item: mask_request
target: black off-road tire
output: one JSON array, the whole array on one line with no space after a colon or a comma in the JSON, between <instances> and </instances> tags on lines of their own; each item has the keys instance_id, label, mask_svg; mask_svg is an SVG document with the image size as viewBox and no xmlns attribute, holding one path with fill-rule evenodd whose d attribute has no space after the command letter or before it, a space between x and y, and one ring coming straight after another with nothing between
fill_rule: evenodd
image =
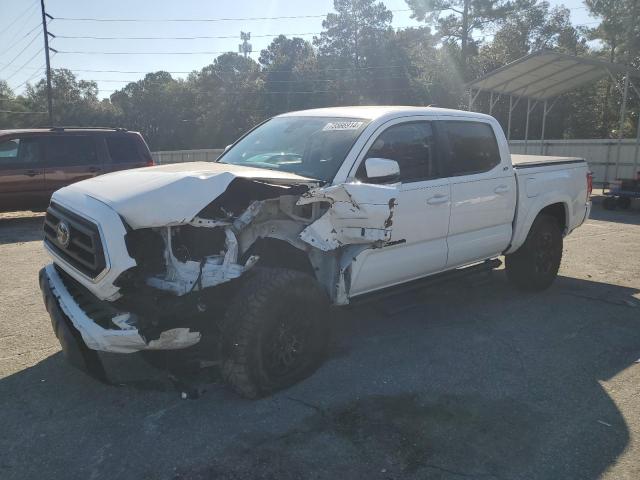
<instances>
[{"instance_id":1,"label":"black off-road tire","mask_svg":"<svg viewBox=\"0 0 640 480\"><path fill-rule=\"evenodd\" d=\"M528 291L539 291L548 288L556 278L561 263L563 244L562 232L556 218L548 215L541 214L534 221L524 244L515 252L505 256L505 264L507 277L520 289Z\"/></svg>"},{"instance_id":2,"label":"black off-road tire","mask_svg":"<svg viewBox=\"0 0 640 480\"><path fill-rule=\"evenodd\" d=\"M615 197L607 196L609 197L605 197L603 201L603 205L604 209L609 210L615 210L617 205L617 201Z\"/></svg>"},{"instance_id":3,"label":"black off-road tire","mask_svg":"<svg viewBox=\"0 0 640 480\"><path fill-rule=\"evenodd\" d=\"M224 381L236 392L246 398L258 398L288 387L307 377L320 366L326 355L330 334L329 302L326 294L316 280L307 274L290 269L256 267L253 271L249 272L225 313L221 335L222 373Z\"/></svg>"}]
</instances>

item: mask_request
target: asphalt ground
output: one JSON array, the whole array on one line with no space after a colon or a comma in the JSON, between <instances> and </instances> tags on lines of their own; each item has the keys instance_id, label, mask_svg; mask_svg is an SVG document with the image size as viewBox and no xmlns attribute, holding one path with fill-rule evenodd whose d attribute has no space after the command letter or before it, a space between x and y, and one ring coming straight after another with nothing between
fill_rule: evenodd
<instances>
[{"instance_id":1,"label":"asphalt ground","mask_svg":"<svg viewBox=\"0 0 640 480\"><path fill-rule=\"evenodd\" d=\"M502 270L334 313L335 334L330 358L310 379L258 402L240 399L218 382L215 373L204 378L199 399L184 400L162 372L151 368L136 355L106 357L107 368L117 379L112 386L100 384L65 363L42 302L36 273L48 261L40 242L41 216L2 213L0 224L0 479L279 479L461 479L639 479L640 475L640 213L637 205L630 211L606 212L596 205L589 222L566 239L560 276L549 290L536 294L520 293L509 284Z\"/></svg>"}]
</instances>

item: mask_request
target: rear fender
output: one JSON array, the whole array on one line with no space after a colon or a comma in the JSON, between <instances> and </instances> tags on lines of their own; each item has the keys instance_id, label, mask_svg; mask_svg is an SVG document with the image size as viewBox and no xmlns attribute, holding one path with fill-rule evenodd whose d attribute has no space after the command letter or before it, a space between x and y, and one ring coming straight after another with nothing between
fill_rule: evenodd
<instances>
[{"instance_id":1,"label":"rear fender","mask_svg":"<svg viewBox=\"0 0 640 480\"><path fill-rule=\"evenodd\" d=\"M536 218L545 207L555 204L562 204L565 209L565 217L569 223L570 216L569 205L571 200L569 196L555 192L537 197L524 199L528 205L528 209L524 204L519 202L518 207L518 213L514 222L514 232L511 244L504 253L509 254L514 252L519 249L525 241L533 223ZM565 226L562 226L563 230L563 234L567 233Z\"/></svg>"}]
</instances>

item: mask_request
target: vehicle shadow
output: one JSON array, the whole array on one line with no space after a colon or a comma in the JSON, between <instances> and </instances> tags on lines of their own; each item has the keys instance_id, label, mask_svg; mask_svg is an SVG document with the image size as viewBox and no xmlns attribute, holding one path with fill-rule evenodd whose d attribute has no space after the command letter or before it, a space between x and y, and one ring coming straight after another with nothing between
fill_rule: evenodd
<instances>
[{"instance_id":1,"label":"vehicle shadow","mask_svg":"<svg viewBox=\"0 0 640 480\"><path fill-rule=\"evenodd\" d=\"M7 217L0 214L0 244L4 244L42 240L43 236L42 229L44 215L15 216Z\"/></svg>"},{"instance_id":2,"label":"vehicle shadow","mask_svg":"<svg viewBox=\"0 0 640 480\"><path fill-rule=\"evenodd\" d=\"M603 209L602 202L604 198L603 197L593 199L593 206L590 215L590 219L601 221L605 221L635 225L640 225L640 201L636 200L629 209L621 210L622 209L610 210Z\"/></svg>"},{"instance_id":3,"label":"vehicle shadow","mask_svg":"<svg viewBox=\"0 0 640 480\"><path fill-rule=\"evenodd\" d=\"M609 211L602 208L596 208L591 209L590 219L635 225L640 225L640 209L617 210Z\"/></svg>"},{"instance_id":4,"label":"vehicle shadow","mask_svg":"<svg viewBox=\"0 0 640 480\"><path fill-rule=\"evenodd\" d=\"M60 477L71 478L254 478L259 471L261 478L397 478L598 479L630 445L629 422L638 407L616 402L607 390L631 399L625 377L640 354L637 289L561 276L550 290L537 294L522 294L511 288L502 272L495 272L489 280L479 278L451 283L336 313L336 339L330 359L309 380L260 401L244 401L214 383L200 400L186 403L160 381L138 382L147 367L130 367L140 360L125 355L119 361L129 379L120 388L102 385L67 366L59 353L0 381L0 414L4 432L0 442L0 478Z\"/></svg>"}]
</instances>

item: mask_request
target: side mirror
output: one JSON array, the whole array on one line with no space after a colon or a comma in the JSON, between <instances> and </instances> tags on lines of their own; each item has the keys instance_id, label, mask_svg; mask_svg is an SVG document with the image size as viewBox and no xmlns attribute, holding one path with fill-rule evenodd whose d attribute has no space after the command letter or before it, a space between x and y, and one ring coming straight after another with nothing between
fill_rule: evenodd
<instances>
[{"instance_id":1,"label":"side mirror","mask_svg":"<svg viewBox=\"0 0 640 480\"><path fill-rule=\"evenodd\" d=\"M233 144L231 144L227 145L224 149L224 153L225 152L231 148Z\"/></svg>"},{"instance_id":2,"label":"side mirror","mask_svg":"<svg viewBox=\"0 0 640 480\"><path fill-rule=\"evenodd\" d=\"M368 180L372 183L391 183L398 182L400 177L400 171L399 164L394 160L379 158L369 158L365 160L365 169Z\"/></svg>"}]
</instances>

